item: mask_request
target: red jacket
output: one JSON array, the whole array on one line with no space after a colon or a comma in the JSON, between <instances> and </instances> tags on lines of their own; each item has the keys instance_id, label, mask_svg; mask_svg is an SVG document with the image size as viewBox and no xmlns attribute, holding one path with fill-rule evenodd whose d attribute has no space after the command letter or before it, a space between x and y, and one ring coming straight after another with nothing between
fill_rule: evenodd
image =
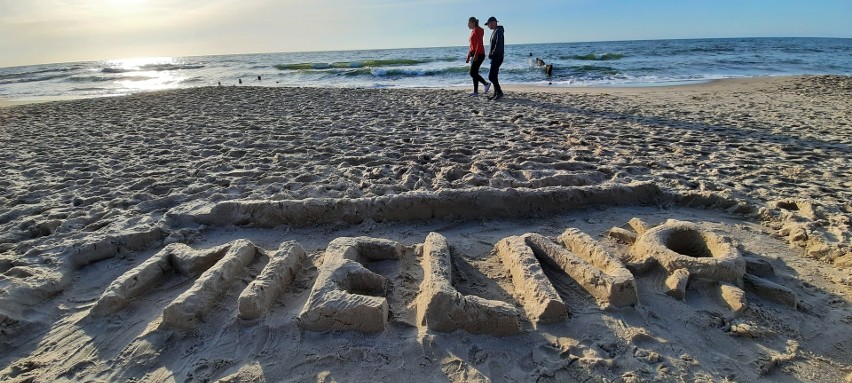
<instances>
[{"instance_id":1,"label":"red jacket","mask_svg":"<svg viewBox=\"0 0 852 383\"><path fill-rule=\"evenodd\" d=\"M470 44L469 57L474 57L477 55L484 55L485 51L483 43L484 29L478 26L476 26L471 32L470 40Z\"/></svg>"}]
</instances>

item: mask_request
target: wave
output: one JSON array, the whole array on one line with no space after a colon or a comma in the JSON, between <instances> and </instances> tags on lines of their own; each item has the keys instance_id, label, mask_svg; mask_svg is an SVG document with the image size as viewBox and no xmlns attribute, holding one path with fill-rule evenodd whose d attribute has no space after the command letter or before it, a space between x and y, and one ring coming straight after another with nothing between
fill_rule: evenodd
<instances>
[{"instance_id":1,"label":"wave","mask_svg":"<svg viewBox=\"0 0 852 383\"><path fill-rule=\"evenodd\" d=\"M646 55L650 57L665 57L686 55L687 56L692 56L697 54L702 55L713 55L736 54L737 50L735 47L703 46L695 47L672 48L655 50L649 51Z\"/></svg>"},{"instance_id":2,"label":"wave","mask_svg":"<svg viewBox=\"0 0 852 383\"><path fill-rule=\"evenodd\" d=\"M78 87L76 88L72 88L71 91L84 92L101 91L105 91L109 90L109 88L95 87Z\"/></svg>"},{"instance_id":3,"label":"wave","mask_svg":"<svg viewBox=\"0 0 852 383\"><path fill-rule=\"evenodd\" d=\"M584 65L582 66L574 66L566 68L567 72L573 75L596 76L615 76L621 73L618 69L610 67L604 66Z\"/></svg>"},{"instance_id":4,"label":"wave","mask_svg":"<svg viewBox=\"0 0 852 383\"><path fill-rule=\"evenodd\" d=\"M196 65L191 65L183 64L185 65L165 64L148 64L140 66L140 70L151 71L160 71L183 70L203 69L206 66L198 64Z\"/></svg>"},{"instance_id":5,"label":"wave","mask_svg":"<svg viewBox=\"0 0 852 383\"><path fill-rule=\"evenodd\" d=\"M116 78L104 76L73 76L65 79L64 81L71 82L103 82L112 81L116 79Z\"/></svg>"},{"instance_id":6,"label":"wave","mask_svg":"<svg viewBox=\"0 0 852 383\"><path fill-rule=\"evenodd\" d=\"M618 60L624 58L625 56L624 54L614 53L606 53L597 55L593 53L588 53L590 54L582 55L562 56L561 59L570 60L575 60L598 61L603 61Z\"/></svg>"},{"instance_id":7,"label":"wave","mask_svg":"<svg viewBox=\"0 0 852 383\"><path fill-rule=\"evenodd\" d=\"M651 76L618 76L620 77L598 78L576 77L564 77L554 81L550 81L550 85L580 87L591 86L652 86L681 85L698 83L718 79L724 77L704 76L669 77ZM541 81L536 85L543 85Z\"/></svg>"},{"instance_id":8,"label":"wave","mask_svg":"<svg viewBox=\"0 0 852 383\"><path fill-rule=\"evenodd\" d=\"M20 73L4 74L0 75L0 81L4 80L21 79L29 78L33 76L48 73L64 73L73 71L79 69L74 67L68 68L58 68L38 70L29 71Z\"/></svg>"},{"instance_id":9,"label":"wave","mask_svg":"<svg viewBox=\"0 0 852 383\"><path fill-rule=\"evenodd\" d=\"M343 75L351 77L354 76L391 77L416 77L439 76L452 74L469 73L469 67L450 67L452 68L432 69L416 69L394 68L364 68L342 72Z\"/></svg>"},{"instance_id":10,"label":"wave","mask_svg":"<svg viewBox=\"0 0 852 383\"><path fill-rule=\"evenodd\" d=\"M179 83L197 83L206 81L206 79L200 76L195 76L197 77L193 77L181 80Z\"/></svg>"},{"instance_id":11,"label":"wave","mask_svg":"<svg viewBox=\"0 0 852 383\"><path fill-rule=\"evenodd\" d=\"M67 74L56 74L52 75L49 75L37 77L17 78L11 78L7 80L0 80L0 85L16 84L21 83L39 82L52 80L60 78L64 78L68 76ZM42 73L47 73L46 71Z\"/></svg>"},{"instance_id":12,"label":"wave","mask_svg":"<svg viewBox=\"0 0 852 383\"><path fill-rule=\"evenodd\" d=\"M404 66L411 66L430 62L426 60L404 59L376 59L374 60L367 60L327 63L304 63L282 64L273 65L275 68L281 70L316 70L333 69L356 68L372 68L381 67Z\"/></svg>"},{"instance_id":13,"label":"wave","mask_svg":"<svg viewBox=\"0 0 852 383\"><path fill-rule=\"evenodd\" d=\"M278 64L274 65L275 68L281 70L307 70L316 69L316 70L332 68L332 64L326 63L299 63L297 64Z\"/></svg>"},{"instance_id":14,"label":"wave","mask_svg":"<svg viewBox=\"0 0 852 383\"><path fill-rule=\"evenodd\" d=\"M599 81L622 80L626 78L627 74L623 71L612 67L591 65L581 65L579 66L555 66L551 76L547 78L554 82L571 81ZM534 80L538 81L545 77L544 71L539 68L532 68L534 69L525 71L518 69L505 71L509 76L527 81ZM504 74L503 69L500 74Z\"/></svg>"},{"instance_id":15,"label":"wave","mask_svg":"<svg viewBox=\"0 0 852 383\"><path fill-rule=\"evenodd\" d=\"M163 71L184 70L201 69L205 67L205 65L187 65L165 64L146 64L140 66L137 68L132 68L106 67L101 69L101 73L123 73L141 71Z\"/></svg>"},{"instance_id":16,"label":"wave","mask_svg":"<svg viewBox=\"0 0 852 383\"><path fill-rule=\"evenodd\" d=\"M152 79L157 77L147 76L119 76L121 77L103 76L92 75L90 76L72 76L65 79L63 81L76 83L93 82L124 81L144 81Z\"/></svg>"}]
</instances>

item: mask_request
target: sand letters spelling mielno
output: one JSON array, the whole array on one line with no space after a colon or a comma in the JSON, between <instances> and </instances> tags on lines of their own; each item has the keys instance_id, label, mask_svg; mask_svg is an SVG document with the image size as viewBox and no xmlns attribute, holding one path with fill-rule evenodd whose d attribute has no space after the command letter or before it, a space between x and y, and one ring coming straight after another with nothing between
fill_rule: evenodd
<instances>
[{"instance_id":1,"label":"sand letters spelling mielno","mask_svg":"<svg viewBox=\"0 0 852 383\"><path fill-rule=\"evenodd\" d=\"M824 76L729 80L694 86L655 88L568 89L507 87L505 100L469 99L463 89L405 90L231 87L207 87L116 97L0 107L0 380L7 382L271 382L450 381L455 382L690 381L852 382L852 77Z\"/></svg>"}]
</instances>

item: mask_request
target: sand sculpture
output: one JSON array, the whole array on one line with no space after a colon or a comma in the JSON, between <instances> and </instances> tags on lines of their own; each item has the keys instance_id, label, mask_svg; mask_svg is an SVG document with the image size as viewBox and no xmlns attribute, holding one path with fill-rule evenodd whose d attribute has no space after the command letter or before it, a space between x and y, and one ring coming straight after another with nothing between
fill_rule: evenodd
<instances>
[{"instance_id":1,"label":"sand sculpture","mask_svg":"<svg viewBox=\"0 0 852 383\"><path fill-rule=\"evenodd\" d=\"M604 252L596 254L583 252L584 258L572 251L539 234L526 234L525 238L527 243L539 257L545 262L564 271L603 306L611 304L617 306L635 304L638 300L636 295L635 284L629 272L625 273L615 267L606 259L610 257ZM572 244L575 239L571 234L560 236ZM609 265L609 269L601 269L596 265ZM569 229L569 233L574 232Z\"/></svg>"},{"instance_id":2,"label":"sand sculpture","mask_svg":"<svg viewBox=\"0 0 852 383\"><path fill-rule=\"evenodd\" d=\"M278 298L287 291L306 258L306 254L301 245L294 241L285 241L274 254L270 256L270 260L259 276L255 279L244 289L239 298L239 307L240 317L247 319L255 319L265 314Z\"/></svg>"},{"instance_id":3,"label":"sand sculpture","mask_svg":"<svg viewBox=\"0 0 852 383\"><path fill-rule=\"evenodd\" d=\"M402 245L394 241L364 237L342 237L334 240L327 247L324 260L307 302L299 316L299 324L301 328L311 331L336 331L355 330L363 332L376 332L384 330L388 320L389 309L387 299L382 295L386 292L388 282L386 278L367 269L364 265L370 261L399 259L402 254Z\"/></svg>"},{"instance_id":4,"label":"sand sculpture","mask_svg":"<svg viewBox=\"0 0 852 383\"><path fill-rule=\"evenodd\" d=\"M629 245L624 255L618 258L589 235L571 227L554 239L535 233L506 237L496 242L492 251L511 277L515 297L523 312L510 303L462 294L453 287L452 252L445 236L432 232L416 248L424 272L416 296L407 305L416 318L413 325L440 332L465 331L470 333L508 336L523 333L522 315L534 329L541 325L559 323L568 317L568 305L542 270L543 265L562 270L603 307L639 304L635 273L640 274L655 266L667 273L663 285L666 295L685 300L688 286L716 286L719 298L736 316L748 309L745 288L767 299L796 308L798 299L791 289L771 281L775 271L765 260L743 257L729 238L702 229L695 223L671 220L653 227L635 217L628 224L633 229L611 228L609 236ZM251 278L238 299L238 316L247 321L263 317L290 286L308 257L301 245L294 241L286 241L268 255L249 241L242 239L204 250L198 250L181 243L170 244L111 283L90 310L90 316L99 317L114 314L139 297L155 289L174 274L193 279L193 285L164 307L159 327L182 331L194 329L203 322L234 283L249 276L248 270L260 254L267 262L256 278ZM298 327L307 331L353 331L372 333L386 330L391 312L386 294L393 288L390 279L366 268L370 262L402 260L406 247L393 240L367 237L341 237L333 240L325 248L314 284L297 318ZM102 244L90 244L72 251L67 259L76 268L111 257L123 247L144 248L144 241L155 241L165 236L165 231L131 233L126 241L112 240ZM291 220L267 205L251 207L233 205L239 209L249 209L237 215L269 215L258 222L263 226ZM334 218L347 212L337 204L329 210ZM230 213L225 215L227 221L244 219ZM388 218L395 214L383 208L378 209ZM403 200L390 199L382 203L393 205ZM315 202L308 201L301 206L307 209ZM7 274L20 266L9 266Z\"/></svg>"},{"instance_id":5,"label":"sand sculpture","mask_svg":"<svg viewBox=\"0 0 852 383\"><path fill-rule=\"evenodd\" d=\"M745 286L765 298L770 300L790 306L794 308L798 307L798 299L795 293L790 289L784 286L754 275L746 274L744 277Z\"/></svg>"},{"instance_id":6,"label":"sand sculpture","mask_svg":"<svg viewBox=\"0 0 852 383\"><path fill-rule=\"evenodd\" d=\"M601 246L589 235L575 228L569 228L558 237L559 241L571 252L592 266L600 271L599 281L594 278L595 283L603 283L604 301L617 306L631 305L638 302L636 284L633 276L616 257Z\"/></svg>"},{"instance_id":7,"label":"sand sculpture","mask_svg":"<svg viewBox=\"0 0 852 383\"><path fill-rule=\"evenodd\" d=\"M544 274L540 264L532 250L527 244L525 237L513 236L504 239L497 243L494 248L504 266L510 271L516 293L526 312L527 316L534 325L554 323L567 318L567 308L554 287Z\"/></svg>"},{"instance_id":8,"label":"sand sculpture","mask_svg":"<svg viewBox=\"0 0 852 383\"><path fill-rule=\"evenodd\" d=\"M218 300L234 282L247 274L247 268L254 260L256 253L256 247L250 242L246 240L237 240L230 247L225 255L217 263L202 274L195 282L192 287L184 292L163 310L163 325L183 329L191 329L197 326L207 312L213 308Z\"/></svg>"},{"instance_id":9,"label":"sand sculpture","mask_svg":"<svg viewBox=\"0 0 852 383\"><path fill-rule=\"evenodd\" d=\"M766 261L744 258L727 237L701 230L695 223L671 220L654 227L634 218L628 222L633 231L617 228L609 230L609 236L630 245L626 256L620 260L587 234L572 228L566 230L554 240L536 233L504 238L494 245L494 252L511 276L517 299L533 327L560 322L568 316L567 305L542 271L542 263L563 270L604 307L638 304L638 294L633 272L641 273L657 264L667 273L663 286L667 295L683 300L692 281L703 280L717 283L720 298L735 313L741 313L748 305L743 287L778 303L796 307L797 298L791 290L766 278L773 276L772 267ZM191 329L199 324L233 282L245 277L259 250L248 240L238 240L206 250L195 250L184 244L173 243L114 281L93 306L90 315L96 317L113 314L175 273L197 279L191 287L164 308L162 326L178 329ZM368 262L402 259L404 246L392 240L364 237L342 237L329 242L318 275L306 303L298 316L300 328L310 331L346 331L379 332L386 328L390 311L386 295L390 280L365 268ZM416 300L411 303L417 325L443 332L459 330L498 335L518 334L521 330L520 312L510 304L459 293L452 285L452 255L446 237L432 232L418 248L424 273ZM244 289L238 300L240 318L252 320L262 317L288 289L307 257L300 244L286 240L268 259L266 266ZM96 254L91 262L105 257ZM82 255L73 259L92 258Z\"/></svg>"},{"instance_id":10,"label":"sand sculpture","mask_svg":"<svg viewBox=\"0 0 852 383\"><path fill-rule=\"evenodd\" d=\"M97 316L102 316L114 313L126 306L128 302L145 293L164 281L168 276L176 272L191 277L196 277L211 267L224 256L231 246L231 244L222 245L205 251L197 251L184 244L175 243L167 246L143 263L127 272L110 284L91 310L90 315Z\"/></svg>"},{"instance_id":11,"label":"sand sculpture","mask_svg":"<svg viewBox=\"0 0 852 383\"><path fill-rule=\"evenodd\" d=\"M421 243L410 246L388 239L368 237L338 237L329 242L323 251L310 257L297 241L283 241L275 251L267 252L244 238L208 249L196 249L181 243L170 244L111 283L88 313L93 319L114 314L142 295L151 293L174 275L194 280L189 287L164 307L155 331L192 331L224 312L237 312L240 327L257 325L256 319L263 318L289 289L309 258L319 265L312 289L296 293L308 295L305 303L292 322L303 331L376 333L387 331L391 316L412 314L413 322L402 320L395 323L418 327L425 341L434 335L428 332L464 332L497 336L517 336L526 333L525 318L534 331L543 325L559 326L568 319L569 306L542 267L560 269L596 300L601 309L619 305L628 309L640 303L636 277L656 267L665 273L664 287L667 295L684 300L689 286L694 289L717 288L718 301L732 313L726 318L748 317L749 304L744 288L770 300L796 308L798 303L793 290L771 281L775 271L766 260L743 256L729 238L705 230L695 223L671 220L653 227L634 217L629 223L634 232L618 227L609 231L609 237L629 244L623 254L614 255L609 248L580 229L568 228L555 238L536 233L505 237L496 242L491 253L510 277L515 303L462 294L453 285L453 250L444 235L432 232ZM406 262L411 255L417 256L423 272L419 287L401 307L408 312L392 312L389 298L402 279L392 279L368 268L371 262ZM735 337L770 336L771 331L742 320L730 323L728 332ZM220 303L239 282L248 282L237 299L238 308L221 307ZM664 360L658 353L635 347L634 358L654 364ZM251 276L260 266L266 260L256 277Z\"/></svg>"},{"instance_id":12,"label":"sand sculpture","mask_svg":"<svg viewBox=\"0 0 852 383\"><path fill-rule=\"evenodd\" d=\"M733 243L725 237L702 229L695 223L671 220L653 227L634 217L629 223L634 232L617 227L609 231L610 237L629 244L623 257L616 256L589 235L575 228L566 229L556 238L533 233L503 238L494 245L492 253L511 276L514 294L523 312L510 303L462 294L453 286L453 252L445 236L432 232L415 248L424 272L416 296L408 307L417 319L411 325L439 332L465 331L474 334L513 336L524 332L523 315L534 329L546 324L557 325L568 318L568 306L542 269L543 265L562 270L604 308L611 306L632 306L639 303L635 276L657 266L668 275L664 282L667 294L685 300L687 287L700 280L716 283L719 298L735 317L743 314L749 307L744 288L775 302L797 308L797 297L790 289L771 281L775 270L765 260L742 256ZM268 260L258 276L250 280L238 298L238 316L245 321L263 318L290 287L308 256L300 244L294 241L285 241L269 255L246 239L240 239L201 251L181 243L170 244L111 283L90 310L90 316L95 318L114 314L134 300L151 291L175 274L195 280L191 286L164 307L159 328L180 331L193 330L203 323L234 284L249 277L249 268L260 255ZM386 331L389 322L390 310L387 294L393 288L391 280L366 268L370 262L403 260L407 253L403 244L392 240L368 237L340 237L331 241L325 248L314 284L295 322L304 331L352 331L371 333ZM730 324L731 336L757 336L763 331L743 321Z\"/></svg>"},{"instance_id":13,"label":"sand sculpture","mask_svg":"<svg viewBox=\"0 0 852 383\"><path fill-rule=\"evenodd\" d=\"M681 221L668 220L664 224L645 230L645 225L634 219L635 228L640 234L633 246L633 251L636 256L647 259L653 259L669 273L679 269L684 269L693 277L722 281L742 285L742 277L745 272L745 262L739 252L728 239L712 233L700 230L695 224Z\"/></svg>"},{"instance_id":14,"label":"sand sculpture","mask_svg":"<svg viewBox=\"0 0 852 383\"><path fill-rule=\"evenodd\" d=\"M516 296L532 326L557 323L567 318L568 307L542 269L542 264L563 270L604 307L638 304L637 286L632 272L641 273L656 265L668 274L664 282L666 294L684 300L688 285L697 280L717 282L720 299L736 314L743 312L748 304L743 287L771 300L796 308L797 299L793 291L768 279L775 272L766 261L743 257L728 238L701 229L694 223L670 220L653 228L635 217L629 223L635 233L618 227L609 231L610 237L629 243L628 253L621 259L613 255L589 235L575 228L566 229L556 240L534 233L504 238L495 244L493 252L511 276ZM247 276L248 268L263 251L245 239L204 250L195 250L184 244L172 243L110 284L89 312L91 316L98 317L113 314L141 295L145 294L174 274L196 279L192 286L165 307L161 326L181 330L195 329L234 282ZM298 317L298 326L307 331L340 331L381 332L387 327L390 310L386 294L390 287L388 278L366 268L369 262L403 259L405 247L396 241L366 237L339 237L330 242L325 250L316 280ZM477 334L510 335L522 332L519 310L509 303L459 293L452 285L452 252L446 238L439 233L430 233L416 249L421 259L423 276L416 299L409 304L416 315L416 325L442 332L461 330ZM300 244L294 241L285 241L270 255L264 268L243 290L238 299L239 317L250 320L262 317L288 289L308 257Z\"/></svg>"},{"instance_id":15,"label":"sand sculpture","mask_svg":"<svg viewBox=\"0 0 852 383\"><path fill-rule=\"evenodd\" d=\"M504 302L488 300L472 295L463 296L452 285L452 265L450 248L445 237L436 233L430 233L419 250L423 259L424 278L420 286L420 292L416 301L417 323L437 331L448 332L460 329L477 334L487 333L497 335L508 335L520 333L519 314L514 307ZM554 304L556 314L566 315L564 305Z\"/></svg>"},{"instance_id":16,"label":"sand sculpture","mask_svg":"<svg viewBox=\"0 0 852 383\"><path fill-rule=\"evenodd\" d=\"M358 223L368 220L382 221L404 221L439 218L468 219L527 216L602 204L616 205L643 204L666 197L665 193L653 182L634 182L629 184L612 184L608 183L580 186L556 186L538 189L519 190L484 187L471 190L444 190L437 192L406 192L398 195L353 199L310 198L303 200L277 201L262 200L250 201L226 201L215 203L191 204L170 209L160 222L143 225L133 230L92 240L77 246L56 249L62 264L60 268L14 265L10 261L0 260L0 268L8 277L38 275L38 278L14 278L5 289L5 293L1 303L5 317L20 318L24 310L64 291L68 286L75 271L88 265L114 257L119 254L143 250L156 245L190 241L198 226L226 226L275 227L281 225L308 226L341 222ZM102 308L122 294L116 293L115 297L105 297L95 312L109 313L111 309ZM165 261L161 259L145 266L152 269L138 273L149 273ZM146 283L130 289L145 288ZM170 257L161 253L157 258Z\"/></svg>"},{"instance_id":17,"label":"sand sculpture","mask_svg":"<svg viewBox=\"0 0 852 383\"><path fill-rule=\"evenodd\" d=\"M171 244L140 265L127 272L111 284L92 308L90 315L97 317L116 313L130 301L154 288L175 272L198 280L163 310L163 325L175 329L193 329L233 282L246 275L246 269L254 260L257 248L247 240L238 240L209 250L194 250L183 244ZM299 327L311 331L348 331L375 332L384 330L388 322L389 310L387 299L382 296L388 289L388 279L367 269L364 265L370 261L399 260L403 253L403 246L395 241L365 237L341 237L329 243L317 278L307 302L299 315ZM632 277L626 278L605 252L591 255L595 250L601 252L587 235L569 229L560 238L568 244L582 243L576 247L589 259L588 263L539 234L505 238L495 245L495 250L511 273L528 317L534 325L559 322L567 317L567 308L542 270L533 248L549 262L559 265L602 301L619 305L636 303ZM477 334L511 335L521 332L518 310L508 303L463 295L453 288L451 252L445 237L432 232L418 249L422 259L424 275L417 298L414 303L418 324L433 330L446 332L460 329ZM250 282L239 297L239 316L244 319L255 319L263 315L289 286L307 256L297 242L285 241L271 257L258 277Z\"/></svg>"},{"instance_id":18,"label":"sand sculpture","mask_svg":"<svg viewBox=\"0 0 852 383\"><path fill-rule=\"evenodd\" d=\"M495 246L495 250L511 273L517 290L525 293L519 297L533 323L553 323L566 317L565 305L549 281L543 273L539 261L564 271L603 306L609 305L622 306L636 304L638 300L634 277L618 260L595 242L590 236L572 228L565 231L558 239L566 246L561 246L545 236L533 233L510 237L502 240Z\"/></svg>"},{"instance_id":19,"label":"sand sculpture","mask_svg":"<svg viewBox=\"0 0 852 383\"><path fill-rule=\"evenodd\" d=\"M77 269L93 263L99 261L110 258L123 251L136 251L148 248L152 243L165 237L167 233L159 227L153 227L147 230L131 232L105 238L98 241L90 242L69 251L66 255L66 259L72 268Z\"/></svg>"},{"instance_id":20,"label":"sand sculpture","mask_svg":"<svg viewBox=\"0 0 852 383\"><path fill-rule=\"evenodd\" d=\"M158 285L171 274L176 272L191 277L199 276L193 286L182 294L163 310L163 325L185 329L194 328L206 312L214 306L216 301L230 286L233 282L246 274L246 267L254 261L257 249L252 243L246 240L239 240L205 251L196 251L183 244L173 244L169 245L140 265L124 274L109 286L91 310L90 316L102 316L114 313L125 306L128 302Z\"/></svg>"},{"instance_id":21,"label":"sand sculpture","mask_svg":"<svg viewBox=\"0 0 852 383\"><path fill-rule=\"evenodd\" d=\"M465 190L448 189L435 192L408 192L395 195L352 199L311 198L303 200L272 201L268 200L230 201L175 208L167 214L168 219L177 225L190 223L214 226L235 225L253 227L275 227L281 225L308 226L341 222L352 224L360 223L367 219L379 222L394 221L408 221L428 219L472 219L527 216L602 204L619 205L649 203L664 197L665 193L655 183L643 182L634 182L629 184L611 184L607 183L585 186L557 186L545 188L519 190L484 187Z\"/></svg>"},{"instance_id":22,"label":"sand sculpture","mask_svg":"<svg viewBox=\"0 0 852 383\"><path fill-rule=\"evenodd\" d=\"M215 306L216 302L234 282L247 275L247 267L255 260L258 250L254 244L243 239L205 250L194 250L185 244L175 243L168 245L156 254L138 266L128 271L109 285L90 311L91 316L98 317L114 314L133 300L160 285L171 275L175 273L196 279L193 286L164 308L162 325L180 329L190 329L196 326L203 316ZM288 290L290 284L306 258L305 250L295 241L286 241L270 256L268 262L258 277L250 282L239 297L240 318L255 319L266 313L280 295Z\"/></svg>"},{"instance_id":23,"label":"sand sculpture","mask_svg":"<svg viewBox=\"0 0 852 383\"><path fill-rule=\"evenodd\" d=\"M741 312L747 304L742 288L747 288L764 297L776 302L796 307L797 298L790 289L760 277L769 275L773 273L770 265L764 261L746 260L729 238L701 229L693 223L670 219L662 224L652 227L639 219L633 218L628 222L636 234L621 228L612 228L608 235L630 245L630 257L627 261L627 266L640 273L655 265L659 265L668 275L665 281L666 294L679 299L684 299L688 285L694 279L714 281L718 283L721 297L735 313Z\"/></svg>"}]
</instances>

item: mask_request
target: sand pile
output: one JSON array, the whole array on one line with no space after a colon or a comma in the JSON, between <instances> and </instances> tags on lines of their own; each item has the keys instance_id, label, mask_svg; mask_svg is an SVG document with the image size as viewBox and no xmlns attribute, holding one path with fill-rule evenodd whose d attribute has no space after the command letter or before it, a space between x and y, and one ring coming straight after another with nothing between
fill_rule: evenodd
<instances>
[{"instance_id":1,"label":"sand pile","mask_svg":"<svg viewBox=\"0 0 852 383\"><path fill-rule=\"evenodd\" d=\"M455 90L380 90L217 87L0 108L0 191L0 343L0 378L5 381L396 381L414 376L431 381L707 380L849 380L852 346L852 239L850 235L852 169L852 81L845 76L730 81L684 88L514 92L503 103L467 98Z\"/></svg>"}]
</instances>

